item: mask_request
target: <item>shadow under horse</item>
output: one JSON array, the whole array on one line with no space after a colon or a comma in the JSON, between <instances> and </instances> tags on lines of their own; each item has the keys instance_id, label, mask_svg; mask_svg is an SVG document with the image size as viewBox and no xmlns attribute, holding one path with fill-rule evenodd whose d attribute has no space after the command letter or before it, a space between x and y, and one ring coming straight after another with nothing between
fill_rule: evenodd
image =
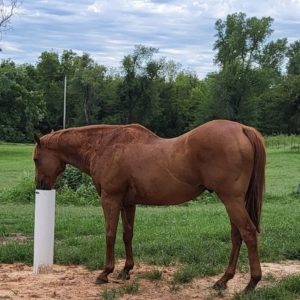
<instances>
[{"instance_id":1,"label":"shadow under horse","mask_svg":"<svg viewBox=\"0 0 300 300\"><path fill-rule=\"evenodd\" d=\"M178 137L167 139L159 137L149 130L139 124L123 125L96 125L60 130L39 138L35 135L36 144L33 156L36 167L36 188L41 189L51 189L55 183L57 176L63 172L66 164L70 164L91 176L101 199L106 225L106 260L104 270L97 278L96 283L107 283L109 274L113 272L115 263L114 256L114 248L118 221L121 213L123 228L123 240L125 245L126 261L121 275L123 279L129 279L129 272L134 266L132 247L133 229L136 204L155 205L170 205L183 203L196 197L206 190L214 191L225 206L230 220L232 246L228 266L224 274L213 286L217 289L226 289L227 281L234 277L242 240L247 245L251 276L245 291L253 290L262 277L258 250L257 235L259 227L264 185L266 155L264 141L260 133L255 129L236 122L221 120L215 120L198 127Z\"/></svg>"}]
</instances>

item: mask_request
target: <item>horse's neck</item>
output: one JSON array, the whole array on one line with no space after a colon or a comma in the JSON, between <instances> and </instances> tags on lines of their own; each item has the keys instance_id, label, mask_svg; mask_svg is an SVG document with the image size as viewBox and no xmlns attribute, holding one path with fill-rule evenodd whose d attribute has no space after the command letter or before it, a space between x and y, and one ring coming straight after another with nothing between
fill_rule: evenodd
<instances>
[{"instance_id":1,"label":"horse's neck","mask_svg":"<svg viewBox=\"0 0 300 300\"><path fill-rule=\"evenodd\" d=\"M49 141L49 146L51 143L51 148L56 151L61 160L62 160L67 164L69 164L75 167L88 174L90 174L90 170L91 156L89 136L86 136L80 133L70 131L70 132L66 131L61 134L54 135Z\"/></svg>"},{"instance_id":2,"label":"horse's neck","mask_svg":"<svg viewBox=\"0 0 300 300\"><path fill-rule=\"evenodd\" d=\"M85 173L90 174L90 169L93 157L97 151L97 156L101 156L101 152L106 150L105 149L115 143L122 143L124 144L129 143L135 140L147 140L155 138L159 138L155 134L137 125L127 126L129 127L114 125L111 126L107 125L102 126L90 126L79 129L72 129L62 130L54 133L48 137L48 144L54 149L56 149L58 154L65 163L73 165Z\"/></svg>"}]
</instances>

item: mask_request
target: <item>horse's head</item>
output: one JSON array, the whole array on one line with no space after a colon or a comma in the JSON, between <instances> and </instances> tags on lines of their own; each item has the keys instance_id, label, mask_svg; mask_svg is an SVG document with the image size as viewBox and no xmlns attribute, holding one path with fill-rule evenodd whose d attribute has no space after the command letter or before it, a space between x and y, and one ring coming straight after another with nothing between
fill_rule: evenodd
<instances>
[{"instance_id":1,"label":"horse's head","mask_svg":"<svg viewBox=\"0 0 300 300\"><path fill-rule=\"evenodd\" d=\"M35 135L34 136L36 143L33 154L33 158L35 165L35 179L36 189L49 190L53 187L58 176L60 174L64 171L65 167L65 163L60 159L57 152L43 145L40 139Z\"/></svg>"}]
</instances>

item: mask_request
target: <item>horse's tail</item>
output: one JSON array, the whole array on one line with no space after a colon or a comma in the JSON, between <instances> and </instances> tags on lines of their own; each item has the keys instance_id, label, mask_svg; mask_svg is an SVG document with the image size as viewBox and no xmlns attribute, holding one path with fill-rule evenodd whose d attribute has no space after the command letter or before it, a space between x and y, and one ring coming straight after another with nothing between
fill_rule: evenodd
<instances>
[{"instance_id":1,"label":"horse's tail","mask_svg":"<svg viewBox=\"0 0 300 300\"><path fill-rule=\"evenodd\" d=\"M264 140L261 134L255 129L251 127L244 126L243 131L244 133L250 141L252 145L254 153L254 160L252 172L250 181L248 189L246 195L246 208L252 221L256 227L257 232L260 232L260 222L262 203L264 194L265 178L265 172L266 156Z\"/></svg>"}]
</instances>

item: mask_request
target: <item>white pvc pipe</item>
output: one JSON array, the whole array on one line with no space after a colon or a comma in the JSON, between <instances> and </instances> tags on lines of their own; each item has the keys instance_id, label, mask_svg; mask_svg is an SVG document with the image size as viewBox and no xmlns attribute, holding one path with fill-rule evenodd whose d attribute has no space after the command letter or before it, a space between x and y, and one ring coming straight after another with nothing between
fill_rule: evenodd
<instances>
[{"instance_id":1,"label":"white pvc pipe","mask_svg":"<svg viewBox=\"0 0 300 300\"><path fill-rule=\"evenodd\" d=\"M36 190L35 199L35 214L34 237L34 254L33 273L47 273L52 271L54 248L54 235L55 213L55 190Z\"/></svg>"}]
</instances>

